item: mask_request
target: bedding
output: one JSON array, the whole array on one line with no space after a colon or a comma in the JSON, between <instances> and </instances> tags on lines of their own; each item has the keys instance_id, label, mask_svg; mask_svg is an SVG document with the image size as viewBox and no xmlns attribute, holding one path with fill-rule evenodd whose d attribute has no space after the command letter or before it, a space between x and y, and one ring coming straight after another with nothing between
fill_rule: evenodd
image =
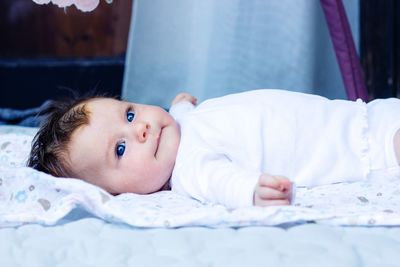
<instances>
[{"instance_id":1,"label":"bedding","mask_svg":"<svg viewBox=\"0 0 400 267\"><path fill-rule=\"evenodd\" d=\"M377 173L375 179L351 183L340 183L311 188L297 187L297 196L292 206L269 207L265 208L253 207L230 210L221 205L200 202L168 191L164 191L149 195L123 194L114 197L98 187L77 179L65 178L56 178L24 166L28 155L32 138L35 131L33 128L3 127L0 132L0 226L15 226L31 223L37 223L45 225L54 225L76 208L82 208L89 213L110 222L123 223L137 227L175 227L190 226L231 227L277 225L302 223L311 221L323 224L342 225L400 225L400 198L399 177L385 173Z\"/></svg>"},{"instance_id":2,"label":"bedding","mask_svg":"<svg viewBox=\"0 0 400 267\"><path fill-rule=\"evenodd\" d=\"M147 196L129 194L113 197L96 187L77 180L54 178L23 166L29 151L29 144L37 129L11 126L0 126L0 240L0 266L253 266L261 263L272 266L400 266L398 255L400 249L399 204L398 177L382 176L389 184L382 179L377 183L367 182L335 185L310 189L298 188L295 206L283 208L257 208L237 210L229 210L217 205L202 204L194 200L182 198L169 192L163 192Z\"/></svg>"},{"instance_id":3,"label":"bedding","mask_svg":"<svg viewBox=\"0 0 400 267\"><path fill-rule=\"evenodd\" d=\"M277 227L248 227L236 229L226 228L211 229L203 227L187 227L176 229L157 228L144 230L121 225L111 224L95 218L87 218L51 227L46 227L39 225L28 225L15 228L0 229L0 266L62 267L67 266L94 266L98 267L123 266L230 266L275 266L284 267L288 266L361 267L391 267L400 266L398 253L400 249L400 229L384 227L343 227L314 224L305 224L284 229Z\"/></svg>"}]
</instances>

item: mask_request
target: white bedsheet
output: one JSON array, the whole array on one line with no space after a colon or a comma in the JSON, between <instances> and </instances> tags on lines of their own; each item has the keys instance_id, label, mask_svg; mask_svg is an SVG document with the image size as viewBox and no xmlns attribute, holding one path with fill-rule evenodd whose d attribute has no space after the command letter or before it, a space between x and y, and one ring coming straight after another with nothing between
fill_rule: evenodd
<instances>
[{"instance_id":1,"label":"white bedsheet","mask_svg":"<svg viewBox=\"0 0 400 267\"><path fill-rule=\"evenodd\" d=\"M54 225L76 208L81 208L98 217L110 222L120 222L139 227L163 227L202 226L217 227L226 226L275 225L307 222L312 221L323 224L344 225L380 225L385 226L400 225L400 177L385 174L376 174L374 180L351 183L334 184L312 188L297 188L297 196L293 206L273 207L261 208L257 207L229 210L222 206L204 203L166 191L150 195L123 194L115 197L95 186L76 179L55 178L51 176L23 166L28 152L34 129L0 127L0 226L15 226L30 223L37 223L45 225Z\"/></svg>"},{"instance_id":2,"label":"white bedsheet","mask_svg":"<svg viewBox=\"0 0 400 267\"><path fill-rule=\"evenodd\" d=\"M87 266L105 267L146 266L150 267L157 266L189 267L218 266L240 267L247 266L267 266L290 267L296 266L319 267L396 267L400 266L398 253L400 249L400 227L343 227L314 224L305 224L285 229L278 227L248 227L235 229L227 228L186 227L175 229L156 228L143 230L122 225L110 224L95 218L79 219L69 223L52 227L45 227L38 225L28 225L15 228L0 229L0 266L58 267Z\"/></svg>"},{"instance_id":3,"label":"white bedsheet","mask_svg":"<svg viewBox=\"0 0 400 267\"><path fill-rule=\"evenodd\" d=\"M168 191L147 195L125 194L114 197L97 187L79 180L71 179L55 178L26 167L10 167L0 166L0 226L12 226L30 223L38 223L48 225L55 224L72 210L77 207L82 207L90 213L111 222L121 222L138 227L168 227L191 226L209 226L213 227L226 226L272 225L313 221L320 223L340 225L400 225L400 201L399 178L386 176L375 182L366 181L362 182L336 184L311 188L297 188L297 196L294 206L269 207L263 208L255 207L229 210L222 206L199 202Z\"/></svg>"}]
</instances>

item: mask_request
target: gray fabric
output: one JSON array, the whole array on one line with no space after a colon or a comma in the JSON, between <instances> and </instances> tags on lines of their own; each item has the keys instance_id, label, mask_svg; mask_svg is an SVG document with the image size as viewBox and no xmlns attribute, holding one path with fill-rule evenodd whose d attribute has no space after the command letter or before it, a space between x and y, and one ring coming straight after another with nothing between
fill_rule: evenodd
<instances>
[{"instance_id":1,"label":"gray fabric","mask_svg":"<svg viewBox=\"0 0 400 267\"><path fill-rule=\"evenodd\" d=\"M329 98L346 98L342 80L321 6L319 1L299 0L266 1L220 0L188 1L184 0L166 1L158 0L150 1L138 0L134 3L123 86L123 98L133 101L160 105L166 108L177 92L187 91L195 95L200 101L230 93L259 88L277 88L323 95ZM359 25L358 24L359 0L344 1L356 44L358 44Z\"/></svg>"},{"instance_id":2,"label":"gray fabric","mask_svg":"<svg viewBox=\"0 0 400 267\"><path fill-rule=\"evenodd\" d=\"M288 228L270 227L249 227L236 229L226 228L213 229L202 227L196 227L172 229L139 229L116 224L110 224L95 218L88 218L53 227L45 227L38 225L28 225L17 228L0 229L0 250L1 266L39 266L43 267L92 266L100 267L123 266L172 266L176 267L229 266L271 266L288 267L294 266L323 267L399 266L400 236L400 228L378 227L343 227L313 224L306 224Z\"/></svg>"},{"instance_id":3,"label":"gray fabric","mask_svg":"<svg viewBox=\"0 0 400 267\"><path fill-rule=\"evenodd\" d=\"M49 100L44 102L41 106L34 108L26 109L22 110L6 108L0 108L0 125L5 125L9 124L22 126L33 127L38 127L40 124L43 117L41 114L48 108L52 102Z\"/></svg>"}]
</instances>

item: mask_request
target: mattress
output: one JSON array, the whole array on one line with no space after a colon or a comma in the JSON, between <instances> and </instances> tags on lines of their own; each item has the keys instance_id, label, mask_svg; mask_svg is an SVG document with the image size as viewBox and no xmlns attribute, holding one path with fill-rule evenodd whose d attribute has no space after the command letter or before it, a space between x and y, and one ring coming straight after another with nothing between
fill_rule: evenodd
<instances>
[{"instance_id":1,"label":"mattress","mask_svg":"<svg viewBox=\"0 0 400 267\"><path fill-rule=\"evenodd\" d=\"M142 229L130 227L125 225L111 224L99 219L87 217L50 227L35 224L0 230L0 266L39 266L43 267L66 266L222 266L287 266L400 266L398 253L400 249L400 229L395 227L344 227L315 224L304 224L287 228L277 227L259 227L225 228L189 227L173 229L158 228L154 229Z\"/></svg>"}]
</instances>

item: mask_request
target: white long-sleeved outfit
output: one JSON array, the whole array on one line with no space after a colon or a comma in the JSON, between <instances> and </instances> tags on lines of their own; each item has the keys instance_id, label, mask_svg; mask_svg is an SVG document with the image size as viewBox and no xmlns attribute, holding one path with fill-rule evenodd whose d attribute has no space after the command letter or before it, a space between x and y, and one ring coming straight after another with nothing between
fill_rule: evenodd
<instances>
[{"instance_id":1,"label":"white long-sleeved outfit","mask_svg":"<svg viewBox=\"0 0 400 267\"><path fill-rule=\"evenodd\" d=\"M286 176L298 185L311 186L346 181L364 180L373 169L392 167L387 165L397 165L393 148L393 141L391 145L392 149L381 148L379 143L371 143L369 126L370 122L368 104L361 101L329 100L323 97L299 93L268 89L251 91L208 100L202 103L196 108L187 102L182 102L172 107L170 111L181 127L181 140L171 182L172 190L182 194L188 195L201 201L220 203L232 208L252 205L254 189L261 174L266 173ZM372 164L371 149L377 152L384 151L382 163ZM393 131L400 127L398 122L390 133L389 139L393 140ZM375 120L379 121L379 115ZM400 105L397 101L395 105Z\"/></svg>"}]
</instances>

